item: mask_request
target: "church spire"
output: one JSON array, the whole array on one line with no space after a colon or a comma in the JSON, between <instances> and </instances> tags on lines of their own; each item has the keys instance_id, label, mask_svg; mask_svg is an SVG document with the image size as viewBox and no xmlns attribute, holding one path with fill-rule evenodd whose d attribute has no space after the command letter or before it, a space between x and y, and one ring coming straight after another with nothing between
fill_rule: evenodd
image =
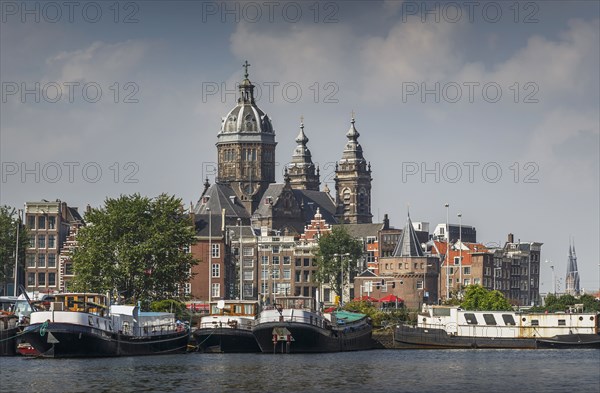
<instances>
[{"instance_id":1,"label":"church spire","mask_svg":"<svg viewBox=\"0 0 600 393\"><path fill-rule=\"evenodd\" d=\"M346 134L348 140L346 144L340 160L336 162L335 171L336 205L337 203L336 216L341 223L372 223L371 204L371 170L364 157L362 148L358 140L360 134L355 126L355 119L354 112L352 112L350 128Z\"/></svg>"},{"instance_id":2,"label":"church spire","mask_svg":"<svg viewBox=\"0 0 600 393\"><path fill-rule=\"evenodd\" d=\"M409 211L408 210L407 218L407 222L402 233L398 243L397 244L393 254L394 257L420 257L424 256L424 254L418 239L411 220Z\"/></svg>"},{"instance_id":3,"label":"church spire","mask_svg":"<svg viewBox=\"0 0 600 393\"><path fill-rule=\"evenodd\" d=\"M312 160L311 153L307 146L309 140L304 131L304 119L301 117L300 127L299 132L295 140L297 144L296 148L294 150L290 164L288 165L290 182L292 188L297 189L318 190L320 185L319 174L315 172L315 166Z\"/></svg>"}]
</instances>

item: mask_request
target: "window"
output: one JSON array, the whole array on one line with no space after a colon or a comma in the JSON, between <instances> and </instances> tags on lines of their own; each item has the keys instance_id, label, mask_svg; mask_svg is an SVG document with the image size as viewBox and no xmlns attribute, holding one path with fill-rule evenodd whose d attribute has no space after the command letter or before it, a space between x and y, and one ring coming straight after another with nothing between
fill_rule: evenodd
<instances>
[{"instance_id":1,"label":"window","mask_svg":"<svg viewBox=\"0 0 600 393\"><path fill-rule=\"evenodd\" d=\"M220 297L220 284L218 283L212 283L212 291L211 296L214 298Z\"/></svg>"},{"instance_id":2,"label":"window","mask_svg":"<svg viewBox=\"0 0 600 393\"><path fill-rule=\"evenodd\" d=\"M50 253L47 258L48 266L50 268L55 268L56 266L56 254Z\"/></svg>"},{"instance_id":3,"label":"window","mask_svg":"<svg viewBox=\"0 0 600 393\"><path fill-rule=\"evenodd\" d=\"M46 284L46 273L42 272L41 272L39 273L38 274L38 286L45 286Z\"/></svg>"},{"instance_id":4,"label":"window","mask_svg":"<svg viewBox=\"0 0 600 393\"><path fill-rule=\"evenodd\" d=\"M73 275L73 264L69 262L70 263L65 263L64 268L65 266L65 275Z\"/></svg>"},{"instance_id":5,"label":"window","mask_svg":"<svg viewBox=\"0 0 600 393\"><path fill-rule=\"evenodd\" d=\"M218 263L213 263L212 266L212 277L220 277L220 264Z\"/></svg>"},{"instance_id":6,"label":"window","mask_svg":"<svg viewBox=\"0 0 600 393\"><path fill-rule=\"evenodd\" d=\"M27 218L27 227L30 229L35 229L35 216L31 215L30 214ZM35 285L34 283L33 285Z\"/></svg>"},{"instance_id":7,"label":"window","mask_svg":"<svg viewBox=\"0 0 600 393\"><path fill-rule=\"evenodd\" d=\"M266 295L268 291L268 283L264 282L262 283L261 284L261 294Z\"/></svg>"},{"instance_id":8,"label":"window","mask_svg":"<svg viewBox=\"0 0 600 393\"><path fill-rule=\"evenodd\" d=\"M46 254L38 254L38 267L40 268L44 268L46 265Z\"/></svg>"},{"instance_id":9,"label":"window","mask_svg":"<svg viewBox=\"0 0 600 393\"><path fill-rule=\"evenodd\" d=\"M291 278L291 269L289 268L284 268L283 273L283 279L286 280L290 280Z\"/></svg>"},{"instance_id":10,"label":"window","mask_svg":"<svg viewBox=\"0 0 600 393\"><path fill-rule=\"evenodd\" d=\"M304 282L310 282L310 273L309 271L305 271L303 272L304 278Z\"/></svg>"},{"instance_id":11,"label":"window","mask_svg":"<svg viewBox=\"0 0 600 393\"><path fill-rule=\"evenodd\" d=\"M52 272L50 273L48 273L48 286L56 286L56 273Z\"/></svg>"},{"instance_id":12,"label":"window","mask_svg":"<svg viewBox=\"0 0 600 393\"><path fill-rule=\"evenodd\" d=\"M566 326L566 320L564 319L559 319L558 322L558 326Z\"/></svg>"},{"instance_id":13,"label":"window","mask_svg":"<svg viewBox=\"0 0 600 393\"><path fill-rule=\"evenodd\" d=\"M269 271L267 267L263 267L261 271L261 278L264 282L264 280L268 280L268 273Z\"/></svg>"},{"instance_id":14,"label":"window","mask_svg":"<svg viewBox=\"0 0 600 393\"><path fill-rule=\"evenodd\" d=\"M309 267L310 265L310 258L304 258L304 265L305 267Z\"/></svg>"},{"instance_id":15,"label":"window","mask_svg":"<svg viewBox=\"0 0 600 393\"><path fill-rule=\"evenodd\" d=\"M56 236L54 235L48 235L48 248L56 248Z\"/></svg>"},{"instance_id":16,"label":"window","mask_svg":"<svg viewBox=\"0 0 600 393\"><path fill-rule=\"evenodd\" d=\"M272 260L273 265L279 265L280 263L280 257L278 256L274 256L273 255Z\"/></svg>"},{"instance_id":17,"label":"window","mask_svg":"<svg viewBox=\"0 0 600 393\"><path fill-rule=\"evenodd\" d=\"M38 238L38 248L46 248L46 236L44 235L39 235Z\"/></svg>"},{"instance_id":18,"label":"window","mask_svg":"<svg viewBox=\"0 0 600 393\"><path fill-rule=\"evenodd\" d=\"M191 283L185 283L184 288L184 294L186 295L190 295L191 293Z\"/></svg>"},{"instance_id":19,"label":"window","mask_svg":"<svg viewBox=\"0 0 600 393\"><path fill-rule=\"evenodd\" d=\"M480 278L474 278L473 282L475 286L476 285L480 285L481 281Z\"/></svg>"},{"instance_id":20,"label":"window","mask_svg":"<svg viewBox=\"0 0 600 393\"><path fill-rule=\"evenodd\" d=\"M301 267L302 265L302 259L300 258L296 258L295 261L295 266L297 267Z\"/></svg>"},{"instance_id":21,"label":"window","mask_svg":"<svg viewBox=\"0 0 600 393\"><path fill-rule=\"evenodd\" d=\"M254 288L252 282L245 282L243 285L243 289L244 297L246 298L250 298L254 296Z\"/></svg>"},{"instance_id":22,"label":"window","mask_svg":"<svg viewBox=\"0 0 600 393\"><path fill-rule=\"evenodd\" d=\"M291 257L289 256L284 256L283 259L283 265L290 265L291 263Z\"/></svg>"},{"instance_id":23,"label":"window","mask_svg":"<svg viewBox=\"0 0 600 393\"><path fill-rule=\"evenodd\" d=\"M46 217L44 216L39 216L38 219L38 229L45 229L46 227Z\"/></svg>"},{"instance_id":24,"label":"window","mask_svg":"<svg viewBox=\"0 0 600 393\"><path fill-rule=\"evenodd\" d=\"M449 273L450 275L454 274L454 269L453 267L449 267Z\"/></svg>"},{"instance_id":25,"label":"window","mask_svg":"<svg viewBox=\"0 0 600 393\"><path fill-rule=\"evenodd\" d=\"M220 256L220 244L212 244L212 252L211 254L212 258L219 258Z\"/></svg>"},{"instance_id":26,"label":"window","mask_svg":"<svg viewBox=\"0 0 600 393\"><path fill-rule=\"evenodd\" d=\"M454 263L455 265L459 265L460 263L460 257L454 257Z\"/></svg>"},{"instance_id":27,"label":"window","mask_svg":"<svg viewBox=\"0 0 600 393\"><path fill-rule=\"evenodd\" d=\"M473 325L477 325L478 323L474 313L465 313L464 316L467 323Z\"/></svg>"},{"instance_id":28,"label":"window","mask_svg":"<svg viewBox=\"0 0 600 393\"><path fill-rule=\"evenodd\" d=\"M422 280L418 280L416 283L416 288L419 289L423 289L423 282Z\"/></svg>"},{"instance_id":29,"label":"window","mask_svg":"<svg viewBox=\"0 0 600 393\"><path fill-rule=\"evenodd\" d=\"M243 250L243 256L247 257L249 256L253 256L254 254L254 248L252 247L244 247Z\"/></svg>"},{"instance_id":30,"label":"window","mask_svg":"<svg viewBox=\"0 0 600 393\"><path fill-rule=\"evenodd\" d=\"M295 282L299 283L300 281L301 283L301 271L295 271Z\"/></svg>"},{"instance_id":31,"label":"window","mask_svg":"<svg viewBox=\"0 0 600 393\"><path fill-rule=\"evenodd\" d=\"M471 267L469 266L465 266L467 267L463 267L463 274L468 275L472 274L471 273Z\"/></svg>"},{"instance_id":32,"label":"window","mask_svg":"<svg viewBox=\"0 0 600 393\"><path fill-rule=\"evenodd\" d=\"M506 326L510 325L515 326L516 324L512 314L502 314L502 316L503 320Z\"/></svg>"},{"instance_id":33,"label":"window","mask_svg":"<svg viewBox=\"0 0 600 393\"><path fill-rule=\"evenodd\" d=\"M367 251L367 263L372 263L376 262L375 259L375 252L376 251L371 250Z\"/></svg>"},{"instance_id":34,"label":"window","mask_svg":"<svg viewBox=\"0 0 600 393\"><path fill-rule=\"evenodd\" d=\"M470 285L470 279L464 279L463 282L464 282L464 286L466 286Z\"/></svg>"},{"instance_id":35,"label":"window","mask_svg":"<svg viewBox=\"0 0 600 393\"><path fill-rule=\"evenodd\" d=\"M56 218L55 216L52 216L48 217L48 228L51 229L55 229L56 225Z\"/></svg>"},{"instance_id":36,"label":"window","mask_svg":"<svg viewBox=\"0 0 600 393\"><path fill-rule=\"evenodd\" d=\"M493 314L483 314L484 322L485 320L486 325L495 325L497 324L495 318Z\"/></svg>"},{"instance_id":37,"label":"window","mask_svg":"<svg viewBox=\"0 0 600 393\"><path fill-rule=\"evenodd\" d=\"M267 256L263 255L261 259L261 264L264 265L268 265L269 263L269 256Z\"/></svg>"},{"instance_id":38,"label":"window","mask_svg":"<svg viewBox=\"0 0 600 393\"><path fill-rule=\"evenodd\" d=\"M34 268L36 267L36 258L35 254L27 254L26 258L27 262L27 267Z\"/></svg>"},{"instance_id":39,"label":"window","mask_svg":"<svg viewBox=\"0 0 600 393\"><path fill-rule=\"evenodd\" d=\"M251 270L247 270L243 271L243 280L248 281L252 281L254 277L253 278L253 273L255 273Z\"/></svg>"},{"instance_id":40,"label":"window","mask_svg":"<svg viewBox=\"0 0 600 393\"><path fill-rule=\"evenodd\" d=\"M280 273L279 269L274 269L272 273L272 278L275 279L279 279L280 277Z\"/></svg>"},{"instance_id":41,"label":"window","mask_svg":"<svg viewBox=\"0 0 600 393\"><path fill-rule=\"evenodd\" d=\"M36 236L34 235L30 235L29 238L29 243L28 247L31 248L35 248L35 244Z\"/></svg>"},{"instance_id":42,"label":"window","mask_svg":"<svg viewBox=\"0 0 600 393\"><path fill-rule=\"evenodd\" d=\"M531 321L531 326L539 326L539 320L533 319Z\"/></svg>"},{"instance_id":43,"label":"window","mask_svg":"<svg viewBox=\"0 0 600 393\"><path fill-rule=\"evenodd\" d=\"M272 248L272 252L275 253L280 253L280 247L278 246L273 246Z\"/></svg>"}]
</instances>

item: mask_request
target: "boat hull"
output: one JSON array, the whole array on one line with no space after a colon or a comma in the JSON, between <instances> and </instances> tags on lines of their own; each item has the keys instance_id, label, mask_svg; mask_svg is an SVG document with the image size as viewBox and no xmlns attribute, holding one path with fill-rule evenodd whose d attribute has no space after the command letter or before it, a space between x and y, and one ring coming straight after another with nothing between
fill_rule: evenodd
<instances>
[{"instance_id":1,"label":"boat hull","mask_svg":"<svg viewBox=\"0 0 600 393\"><path fill-rule=\"evenodd\" d=\"M462 336L450 335L443 329L413 327L402 325L395 328L394 343L395 348L408 349L438 349L442 348L446 349L450 349L454 348L459 349L471 348L476 349L526 349L549 348L600 348L600 336L593 334L567 335L548 338L518 338L496 337Z\"/></svg>"},{"instance_id":2,"label":"boat hull","mask_svg":"<svg viewBox=\"0 0 600 393\"><path fill-rule=\"evenodd\" d=\"M0 356L13 356L17 354L16 350L17 344L17 336L19 332L19 327L9 328L5 329L0 327Z\"/></svg>"},{"instance_id":3,"label":"boat hull","mask_svg":"<svg viewBox=\"0 0 600 393\"><path fill-rule=\"evenodd\" d=\"M203 352L236 353L256 353L261 351L253 333L249 330L229 328L202 328L195 331L193 335L196 341L198 347L198 351Z\"/></svg>"},{"instance_id":4,"label":"boat hull","mask_svg":"<svg viewBox=\"0 0 600 393\"><path fill-rule=\"evenodd\" d=\"M104 331L93 327L59 323L49 323L44 329L36 324L28 326L24 331L23 339L28 342L39 352L41 357L98 357L154 355L163 354L182 353L186 351L189 338L189 331L176 332L149 336L131 336Z\"/></svg>"},{"instance_id":5,"label":"boat hull","mask_svg":"<svg viewBox=\"0 0 600 393\"><path fill-rule=\"evenodd\" d=\"M328 328L297 322L266 322L257 325L253 330L254 334L262 352L269 353L318 353L329 352L352 351L372 349L374 345L372 338L372 329L369 324L365 324L359 327L348 327L344 329ZM274 341L274 331L285 329L290 333L289 339Z\"/></svg>"}]
</instances>

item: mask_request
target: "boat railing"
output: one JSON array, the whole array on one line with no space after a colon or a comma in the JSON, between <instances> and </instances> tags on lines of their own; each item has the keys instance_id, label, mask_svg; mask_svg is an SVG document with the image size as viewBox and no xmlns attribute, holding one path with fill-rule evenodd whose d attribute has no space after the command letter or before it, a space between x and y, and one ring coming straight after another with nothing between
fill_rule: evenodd
<instances>
[{"instance_id":1,"label":"boat railing","mask_svg":"<svg viewBox=\"0 0 600 393\"><path fill-rule=\"evenodd\" d=\"M138 326L134 327L130 326L123 326L119 333L128 335L139 336L153 336L176 333L182 332L187 330L188 328L185 324L181 323L170 323L168 324L155 325L143 326Z\"/></svg>"},{"instance_id":2,"label":"boat railing","mask_svg":"<svg viewBox=\"0 0 600 393\"><path fill-rule=\"evenodd\" d=\"M287 322L300 323L325 328L332 326L324 319L316 316L292 315L281 315L279 316L272 316L260 318L257 320L257 324L261 323L276 322Z\"/></svg>"}]
</instances>

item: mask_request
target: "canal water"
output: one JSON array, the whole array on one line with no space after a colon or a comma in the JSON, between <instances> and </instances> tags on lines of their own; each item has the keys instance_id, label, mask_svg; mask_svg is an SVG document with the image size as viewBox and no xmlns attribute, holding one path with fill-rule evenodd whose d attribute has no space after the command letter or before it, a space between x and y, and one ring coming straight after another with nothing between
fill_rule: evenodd
<instances>
[{"instance_id":1,"label":"canal water","mask_svg":"<svg viewBox=\"0 0 600 393\"><path fill-rule=\"evenodd\" d=\"M235 354L195 354L101 359L30 359L18 357L0 357L0 392L240 392L445 392L600 392L600 350L379 350L345 353L307 355Z\"/></svg>"}]
</instances>

